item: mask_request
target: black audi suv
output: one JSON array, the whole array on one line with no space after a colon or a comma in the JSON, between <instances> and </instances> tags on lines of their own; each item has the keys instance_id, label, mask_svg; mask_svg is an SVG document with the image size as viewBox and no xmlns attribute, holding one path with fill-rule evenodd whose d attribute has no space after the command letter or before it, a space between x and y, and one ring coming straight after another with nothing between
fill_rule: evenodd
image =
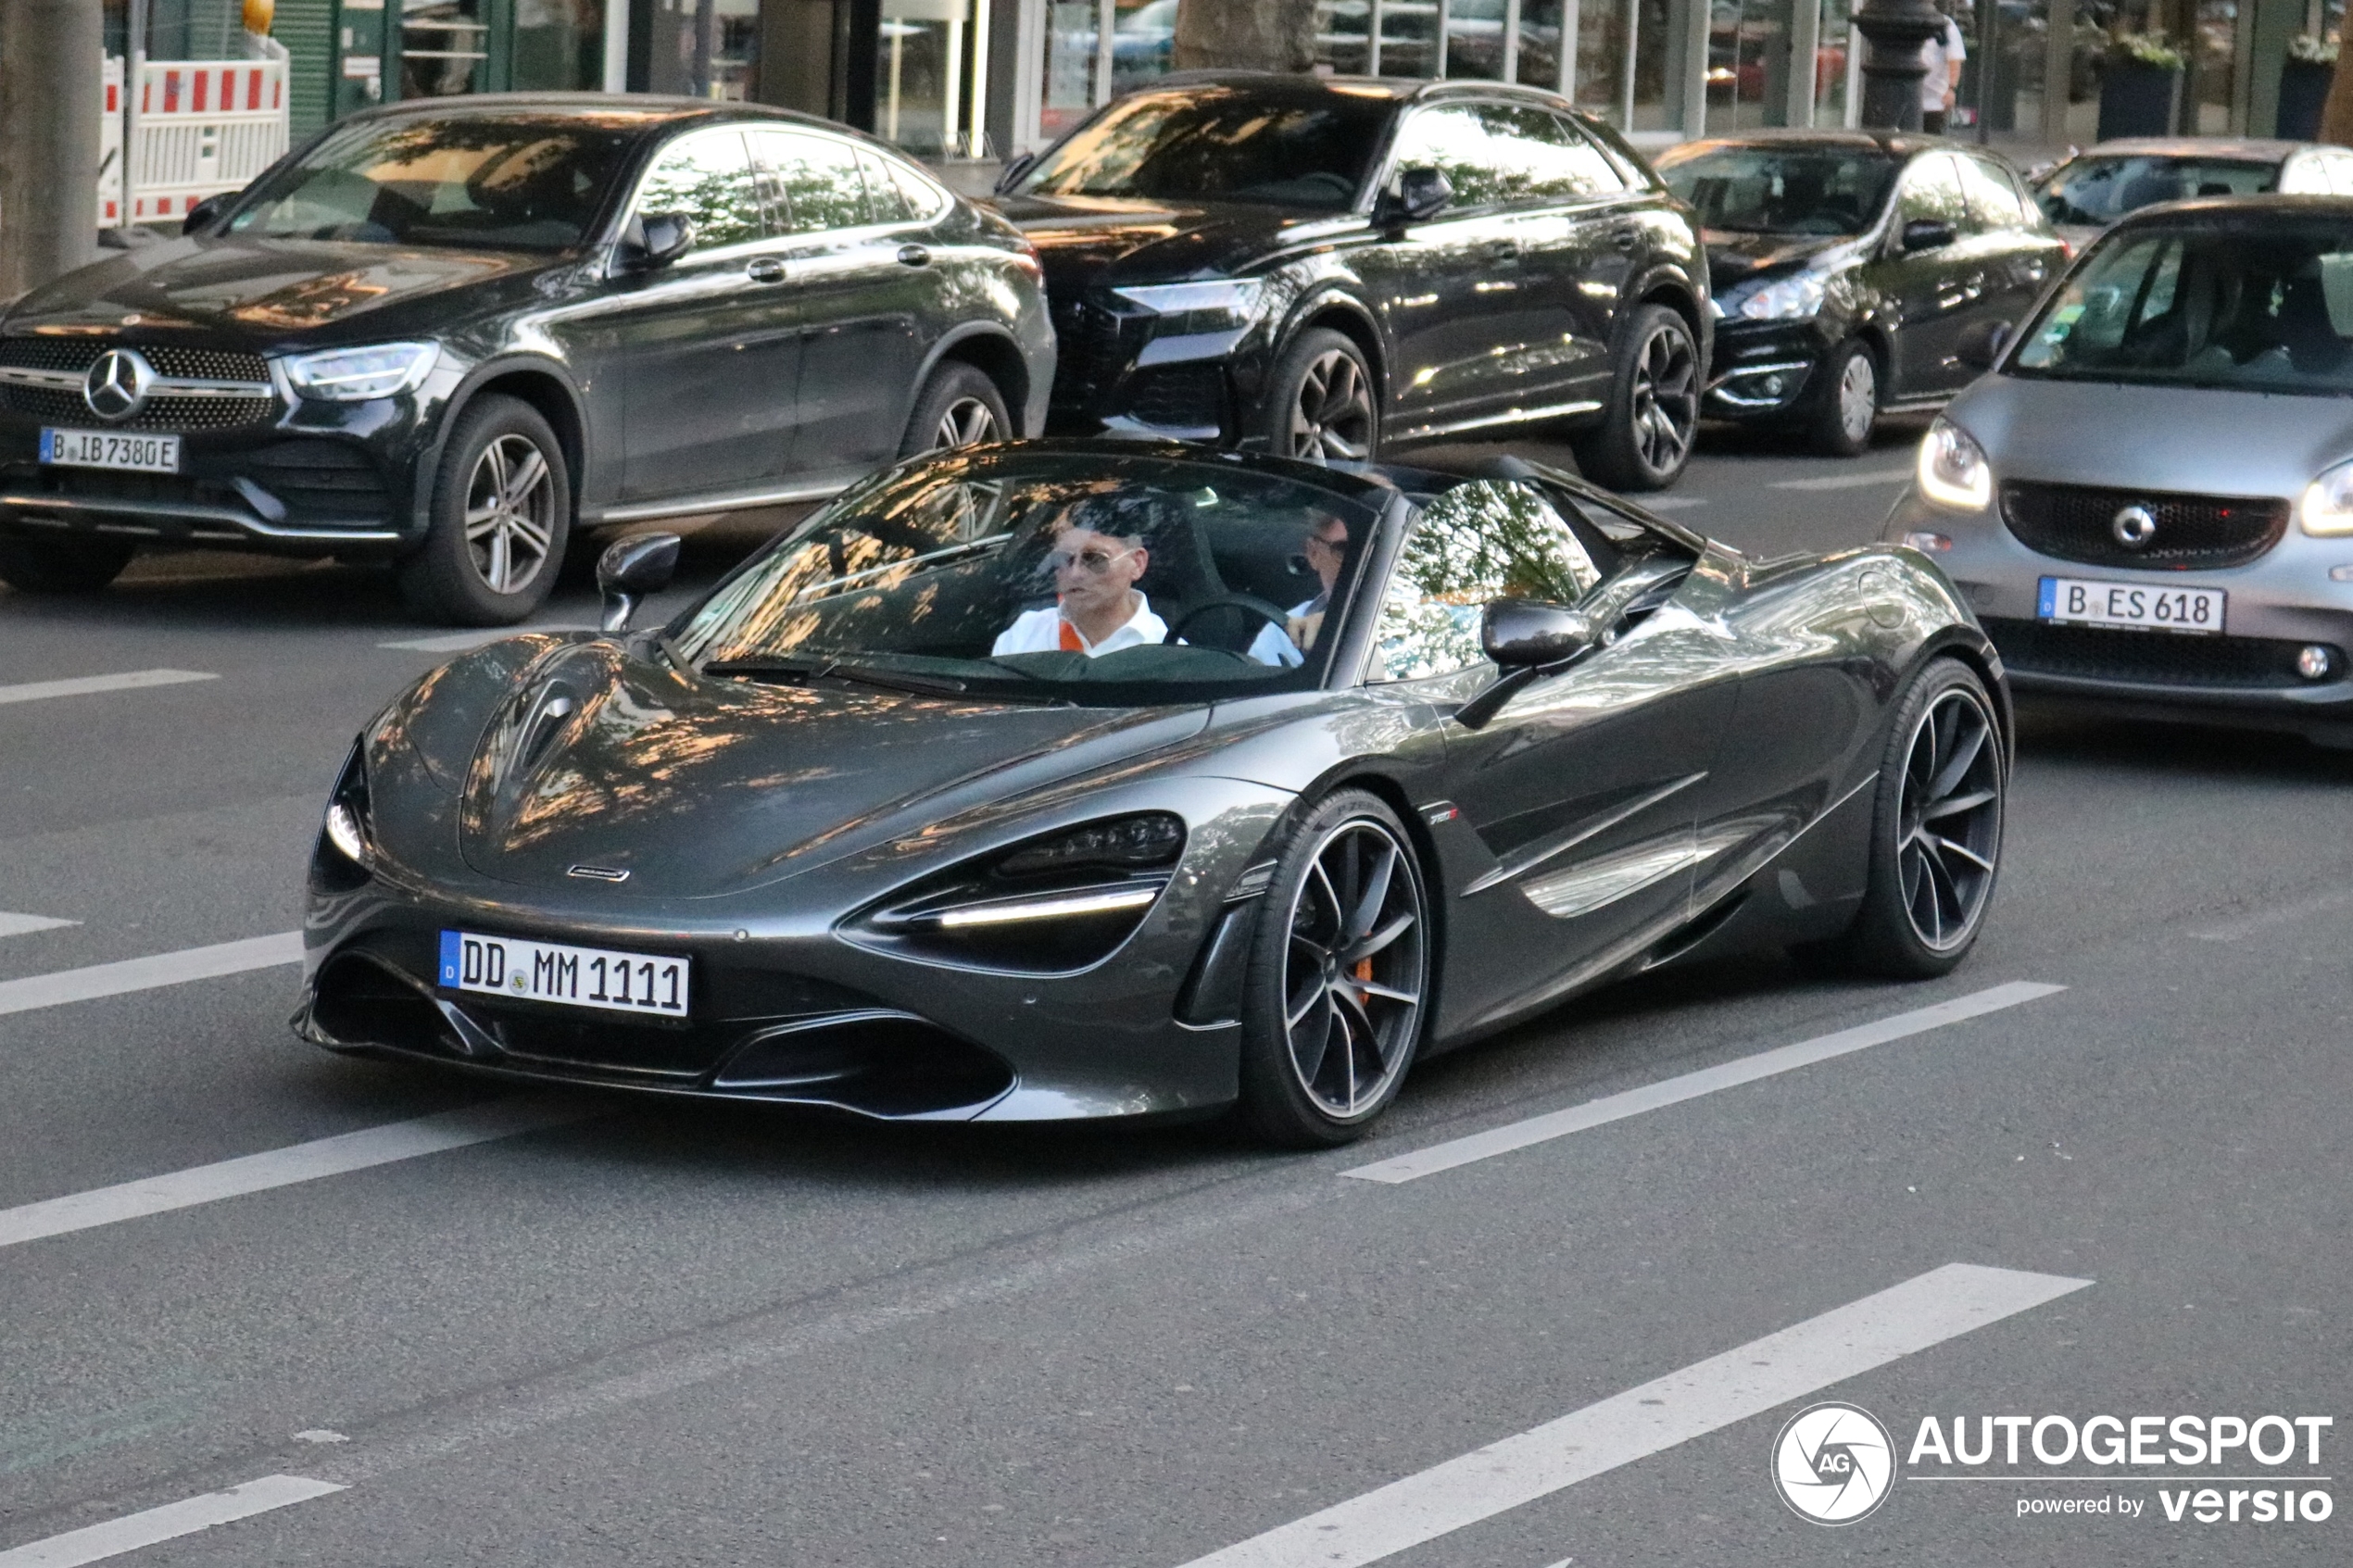
<instances>
[{"instance_id":1,"label":"black audi suv","mask_svg":"<svg viewBox=\"0 0 2353 1568\"><path fill-rule=\"evenodd\" d=\"M1662 155L1657 166L1668 187L1695 208L1705 230L1716 300L1722 312L1705 410L1711 418L1797 430L1828 455L1851 456L1865 450L1880 413L1934 410L1964 387L1990 358L1992 331L2020 320L2068 254L2015 170L1996 155L1929 137L1881 132L1763 132L1681 144Z\"/></svg>"},{"instance_id":2,"label":"black audi suv","mask_svg":"<svg viewBox=\"0 0 2353 1568\"><path fill-rule=\"evenodd\" d=\"M509 624L546 598L573 529L826 496L899 454L1038 431L1055 354L1035 251L1015 230L872 140L803 116L695 100L519 94L388 107L333 125L237 195L198 207L182 236L82 269L19 300L0 317L0 578L25 592L86 591L112 581L144 541L395 561L405 596L421 616L460 624Z\"/></svg>"},{"instance_id":3,"label":"black audi suv","mask_svg":"<svg viewBox=\"0 0 2353 1568\"><path fill-rule=\"evenodd\" d=\"M1705 259L1693 217L1615 132L1552 94L1497 83L1214 73L1182 76L1116 100L1000 182L999 207L1038 245L1062 349L1050 415L1055 429L1210 441L1297 456L1365 460L1390 444L1554 420L1570 421L1584 471L1619 489L1660 489L1680 475L1697 420L1710 334Z\"/></svg>"}]
</instances>

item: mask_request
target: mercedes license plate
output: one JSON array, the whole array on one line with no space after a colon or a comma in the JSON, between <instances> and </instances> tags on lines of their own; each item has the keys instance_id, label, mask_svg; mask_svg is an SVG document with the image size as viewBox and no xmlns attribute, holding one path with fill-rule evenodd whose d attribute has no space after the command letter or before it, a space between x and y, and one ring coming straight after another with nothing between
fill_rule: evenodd
<instances>
[{"instance_id":1,"label":"mercedes license plate","mask_svg":"<svg viewBox=\"0 0 2353 1568\"><path fill-rule=\"evenodd\" d=\"M681 1019L688 1015L690 960L686 959L499 937L446 929L440 934L439 985L447 989L623 1013Z\"/></svg>"},{"instance_id":2,"label":"mercedes license plate","mask_svg":"<svg viewBox=\"0 0 2353 1568\"><path fill-rule=\"evenodd\" d=\"M181 437L177 435L152 435L44 428L40 435L39 460L42 464L148 472L177 473L180 470Z\"/></svg>"},{"instance_id":3,"label":"mercedes license plate","mask_svg":"<svg viewBox=\"0 0 2353 1568\"><path fill-rule=\"evenodd\" d=\"M2224 630L2226 594L2221 589L2159 586L2062 578L2044 577L2039 581L2038 619L2052 622L2201 634L2221 634Z\"/></svg>"}]
</instances>

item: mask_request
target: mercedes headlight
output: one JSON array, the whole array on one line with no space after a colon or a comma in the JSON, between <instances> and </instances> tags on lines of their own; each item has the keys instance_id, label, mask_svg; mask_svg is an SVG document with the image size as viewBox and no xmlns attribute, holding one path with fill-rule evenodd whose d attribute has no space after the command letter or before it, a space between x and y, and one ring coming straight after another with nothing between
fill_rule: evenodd
<instances>
[{"instance_id":1,"label":"mercedes headlight","mask_svg":"<svg viewBox=\"0 0 2353 1568\"><path fill-rule=\"evenodd\" d=\"M1982 446L1966 432L1941 416L1933 421L1919 449L1916 479L1921 494L1933 503L1952 509L1973 511L1985 509L1993 498L1993 469Z\"/></svg>"},{"instance_id":2,"label":"mercedes headlight","mask_svg":"<svg viewBox=\"0 0 2353 1568\"><path fill-rule=\"evenodd\" d=\"M2307 486L2296 507L2300 529L2309 535L2331 537L2353 534L2353 460L2327 469Z\"/></svg>"},{"instance_id":3,"label":"mercedes headlight","mask_svg":"<svg viewBox=\"0 0 2353 1568\"><path fill-rule=\"evenodd\" d=\"M1162 332L1174 335L1231 332L1246 328L1255 320L1265 290L1262 280L1238 279L1115 288L1113 295L1163 317Z\"/></svg>"},{"instance_id":4,"label":"mercedes headlight","mask_svg":"<svg viewBox=\"0 0 2353 1568\"><path fill-rule=\"evenodd\" d=\"M302 397L325 401L356 402L394 396L414 390L430 372L439 354L438 345L432 343L400 343L291 356L280 361L289 385Z\"/></svg>"},{"instance_id":5,"label":"mercedes headlight","mask_svg":"<svg viewBox=\"0 0 2353 1568\"><path fill-rule=\"evenodd\" d=\"M1827 277L1820 272L1804 271L1734 295L1729 311L1749 320L1776 320L1806 319L1819 314L1826 295Z\"/></svg>"}]
</instances>

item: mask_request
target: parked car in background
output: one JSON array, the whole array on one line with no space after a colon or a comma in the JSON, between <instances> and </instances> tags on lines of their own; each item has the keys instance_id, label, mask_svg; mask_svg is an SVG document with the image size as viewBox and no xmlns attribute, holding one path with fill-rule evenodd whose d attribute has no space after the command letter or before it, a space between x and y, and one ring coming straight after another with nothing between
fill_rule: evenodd
<instances>
[{"instance_id":1,"label":"parked car in background","mask_svg":"<svg viewBox=\"0 0 2353 1568\"><path fill-rule=\"evenodd\" d=\"M2178 203L2129 214L2081 259L1985 374L1934 423L1920 451L1917 485L1891 516L1885 537L1926 550L1963 589L2001 652L2016 690L2148 718L2226 722L2296 732L2334 746L2353 744L2353 199L2271 196Z\"/></svg>"},{"instance_id":2,"label":"parked car in background","mask_svg":"<svg viewBox=\"0 0 2353 1568\"><path fill-rule=\"evenodd\" d=\"M1937 408L1976 373L1957 356L1962 335L1987 321L2018 320L2064 259L2064 245L2026 195L2019 175L1998 156L1931 138L1886 132L1763 132L1684 144L1660 157L1658 168L1669 189L1692 206L1703 224L1720 320L1705 412L1718 419L1797 430L1824 454L1851 456L1865 450L1879 415Z\"/></svg>"},{"instance_id":3,"label":"parked car in background","mask_svg":"<svg viewBox=\"0 0 2353 1568\"><path fill-rule=\"evenodd\" d=\"M1370 458L1393 443L1567 420L1587 473L1620 490L1672 484L1687 460L1708 349L1705 261L1692 218L1616 134L1550 94L1479 82L1421 82L1230 73L1184 77L1111 103L1039 157L1009 169L998 204L1039 247L1062 351L1051 417L1062 432L1116 431L1338 458Z\"/></svg>"},{"instance_id":4,"label":"parked car in background","mask_svg":"<svg viewBox=\"0 0 2353 1568\"><path fill-rule=\"evenodd\" d=\"M0 579L27 592L89 591L113 580L143 542L392 561L417 614L459 624L515 622L545 599L575 528L827 495L907 450L1035 432L1051 380L1054 349L1034 252L1015 232L879 144L802 116L689 100L521 94L433 100L355 116L330 128L243 193L198 207L182 238L87 267L19 300L0 319Z\"/></svg>"},{"instance_id":5,"label":"parked car in background","mask_svg":"<svg viewBox=\"0 0 2353 1568\"><path fill-rule=\"evenodd\" d=\"M2207 196L2263 194L2353 194L2353 150L2291 141L2184 137L2113 139L2076 153L2032 176L2032 185L2040 208L2073 247L2080 250L2122 216L2153 204Z\"/></svg>"}]
</instances>

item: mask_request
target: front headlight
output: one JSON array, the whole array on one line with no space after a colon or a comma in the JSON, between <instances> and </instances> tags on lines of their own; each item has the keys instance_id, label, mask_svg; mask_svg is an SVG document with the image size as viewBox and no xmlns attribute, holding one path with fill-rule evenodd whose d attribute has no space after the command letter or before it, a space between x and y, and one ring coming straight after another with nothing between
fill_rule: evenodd
<instances>
[{"instance_id":1,"label":"front headlight","mask_svg":"<svg viewBox=\"0 0 2353 1568\"><path fill-rule=\"evenodd\" d=\"M440 349L434 343L401 343L291 356L280 361L291 387L303 397L327 401L363 401L393 396L414 390L433 368Z\"/></svg>"},{"instance_id":2,"label":"front headlight","mask_svg":"<svg viewBox=\"0 0 2353 1568\"><path fill-rule=\"evenodd\" d=\"M1742 318L1757 320L1793 320L1809 318L1818 314L1824 302L1828 280L1822 273L1808 271L1786 277L1744 293L1736 293L1730 310Z\"/></svg>"},{"instance_id":3,"label":"front headlight","mask_svg":"<svg viewBox=\"0 0 2353 1568\"><path fill-rule=\"evenodd\" d=\"M1172 335L1230 332L1248 327L1256 320L1265 287L1261 280L1219 280L1215 281L1116 288L1112 294L1163 317L1162 332Z\"/></svg>"},{"instance_id":4,"label":"front headlight","mask_svg":"<svg viewBox=\"0 0 2353 1568\"><path fill-rule=\"evenodd\" d=\"M367 883L373 869L370 794L365 767L365 736L353 745L331 795L313 855L312 885L319 891L345 894Z\"/></svg>"},{"instance_id":5,"label":"front headlight","mask_svg":"<svg viewBox=\"0 0 2353 1568\"><path fill-rule=\"evenodd\" d=\"M1917 482L1921 494L1933 503L1952 509L1974 511L1985 509L1993 498L1993 472L1983 449L1966 432L1941 416L1933 421L1918 455Z\"/></svg>"},{"instance_id":6,"label":"front headlight","mask_svg":"<svg viewBox=\"0 0 2353 1568\"><path fill-rule=\"evenodd\" d=\"M2334 537L2353 534L2353 460L2328 469L2309 483L2297 503L2298 522L2303 532L2312 536Z\"/></svg>"}]
</instances>

